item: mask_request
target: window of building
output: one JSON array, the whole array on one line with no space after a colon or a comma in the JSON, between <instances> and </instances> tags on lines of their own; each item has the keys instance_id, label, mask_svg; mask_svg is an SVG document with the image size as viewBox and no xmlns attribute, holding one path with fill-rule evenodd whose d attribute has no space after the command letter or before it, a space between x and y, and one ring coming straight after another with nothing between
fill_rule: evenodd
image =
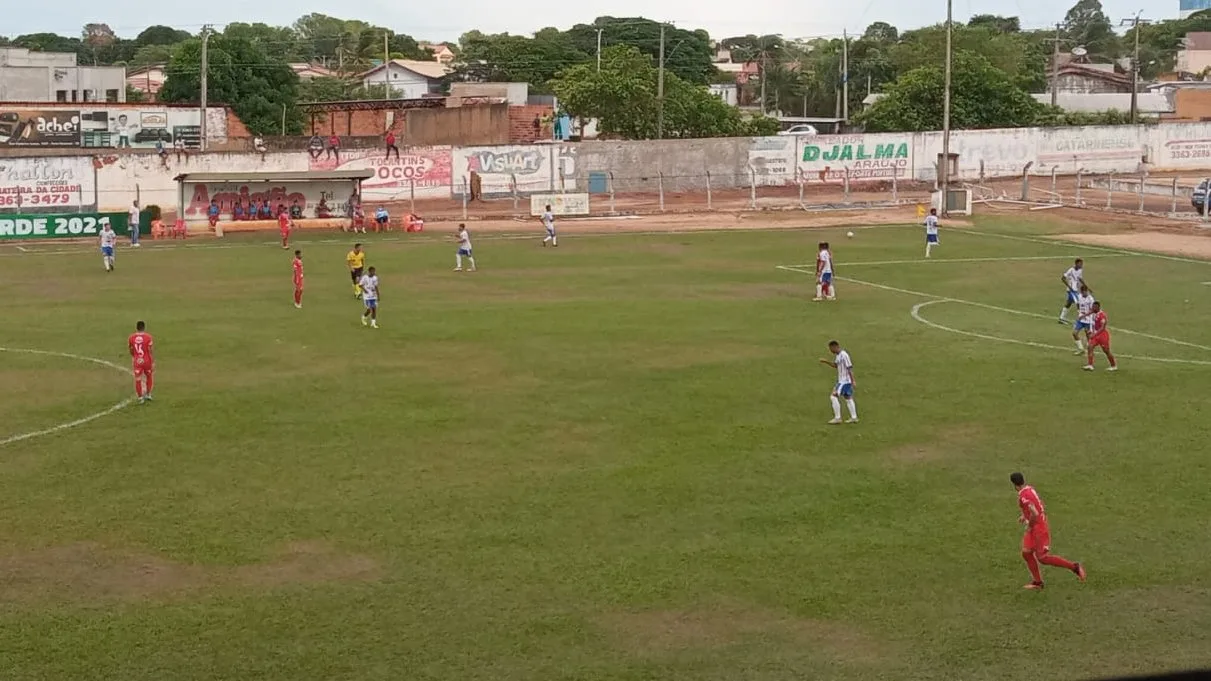
<instances>
[{"instance_id":1,"label":"window of building","mask_svg":"<svg viewBox=\"0 0 1211 681\"><path fill-rule=\"evenodd\" d=\"M106 89L105 101L110 103L119 102L119 89Z\"/></svg>"},{"instance_id":2,"label":"window of building","mask_svg":"<svg viewBox=\"0 0 1211 681\"><path fill-rule=\"evenodd\" d=\"M92 101L92 96L91 98L92 91L87 89L82 91L82 102L88 102Z\"/></svg>"},{"instance_id":3,"label":"window of building","mask_svg":"<svg viewBox=\"0 0 1211 681\"><path fill-rule=\"evenodd\" d=\"M67 90L56 90L56 102L67 102Z\"/></svg>"},{"instance_id":4,"label":"window of building","mask_svg":"<svg viewBox=\"0 0 1211 681\"><path fill-rule=\"evenodd\" d=\"M78 100L78 91L76 90L72 90L71 93L71 101L73 102L77 102Z\"/></svg>"}]
</instances>

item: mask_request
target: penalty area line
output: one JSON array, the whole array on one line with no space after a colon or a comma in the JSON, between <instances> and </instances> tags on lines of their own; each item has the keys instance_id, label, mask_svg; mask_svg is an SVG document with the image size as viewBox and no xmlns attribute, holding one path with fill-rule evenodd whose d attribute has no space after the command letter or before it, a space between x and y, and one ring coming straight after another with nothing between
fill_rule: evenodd
<instances>
[{"instance_id":1,"label":"penalty area line","mask_svg":"<svg viewBox=\"0 0 1211 681\"><path fill-rule=\"evenodd\" d=\"M836 261L835 266L842 267L920 264L928 265L946 263L984 263L1026 261L1066 260L1077 256L1061 255L1059 256L1030 256L1008 257L958 258L925 258L901 260L871 261L860 261L852 262ZM1126 253L1113 253L1100 255L1085 256L1085 259L1100 258L1131 257ZM787 268L814 268L814 264L807 264L780 266Z\"/></svg>"}]
</instances>

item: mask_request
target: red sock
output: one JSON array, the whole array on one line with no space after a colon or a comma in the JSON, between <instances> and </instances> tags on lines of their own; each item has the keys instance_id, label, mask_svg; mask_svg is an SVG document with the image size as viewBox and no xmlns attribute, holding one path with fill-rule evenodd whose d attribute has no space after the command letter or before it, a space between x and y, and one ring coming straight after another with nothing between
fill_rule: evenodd
<instances>
[{"instance_id":1,"label":"red sock","mask_svg":"<svg viewBox=\"0 0 1211 681\"><path fill-rule=\"evenodd\" d=\"M831 283L827 283L823 285L823 293L827 296L831 296Z\"/></svg>"},{"instance_id":2,"label":"red sock","mask_svg":"<svg viewBox=\"0 0 1211 681\"><path fill-rule=\"evenodd\" d=\"M1056 567L1060 567L1071 571L1075 569L1075 563L1069 561L1061 557L1048 554L1039 558L1039 561L1045 565Z\"/></svg>"},{"instance_id":3,"label":"red sock","mask_svg":"<svg viewBox=\"0 0 1211 681\"><path fill-rule=\"evenodd\" d=\"M145 384L145 394L151 394L153 387L153 373L147 373L144 378Z\"/></svg>"},{"instance_id":4,"label":"red sock","mask_svg":"<svg viewBox=\"0 0 1211 681\"><path fill-rule=\"evenodd\" d=\"M1038 561L1033 553L1027 552L1023 552L1022 555L1027 564L1032 577L1032 581L1036 583L1042 583L1042 579Z\"/></svg>"},{"instance_id":5,"label":"red sock","mask_svg":"<svg viewBox=\"0 0 1211 681\"><path fill-rule=\"evenodd\" d=\"M294 300L296 304L301 304L303 292L301 289L296 289L294 292Z\"/></svg>"},{"instance_id":6,"label":"red sock","mask_svg":"<svg viewBox=\"0 0 1211 681\"><path fill-rule=\"evenodd\" d=\"M142 381L140 377L136 377L134 380L135 389L137 397L143 397L144 393L143 385Z\"/></svg>"}]
</instances>

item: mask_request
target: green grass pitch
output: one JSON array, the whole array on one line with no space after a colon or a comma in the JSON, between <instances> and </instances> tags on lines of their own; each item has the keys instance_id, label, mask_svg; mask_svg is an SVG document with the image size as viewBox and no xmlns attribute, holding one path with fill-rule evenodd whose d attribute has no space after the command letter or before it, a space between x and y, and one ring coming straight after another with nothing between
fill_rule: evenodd
<instances>
[{"instance_id":1,"label":"green grass pitch","mask_svg":"<svg viewBox=\"0 0 1211 681\"><path fill-rule=\"evenodd\" d=\"M1071 679L1211 665L1211 305L1211 264L1091 248L1043 238L1060 227L989 217L970 230L945 229L933 262L924 263L920 227L796 231L580 236L565 228L559 250L539 248L540 230L527 239L475 237L479 273L453 274L454 244L432 238L364 241L382 281L381 329L363 329L343 259L351 239L302 239L308 286L301 311L291 305L290 256L264 236L121 250L111 275L92 246L37 245L0 251L0 347L55 352L112 362L117 368L62 355L0 351L0 440L50 430L0 447L0 679L19 681L576 680ZM1109 316L1121 372L1082 372L1067 329L1054 321L1064 297L1058 276L1077 255ZM1015 497L1007 475L1021 469L1047 502L1056 553L1086 563L1090 582L1045 567L1046 592L1026 593ZM125 339L142 318L158 344L156 400L60 429L130 398ZM817 364L834 337L854 356L861 424L828 427L834 370ZM839 301L811 303L815 242L831 240L837 263Z\"/></svg>"}]
</instances>

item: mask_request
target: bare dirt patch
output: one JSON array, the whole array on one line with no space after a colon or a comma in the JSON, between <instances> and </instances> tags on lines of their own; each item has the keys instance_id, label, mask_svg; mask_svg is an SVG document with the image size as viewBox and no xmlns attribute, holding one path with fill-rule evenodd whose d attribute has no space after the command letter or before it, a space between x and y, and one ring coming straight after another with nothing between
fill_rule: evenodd
<instances>
[{"instance_id":1,"label":"bare dirt patch","mask_svg":"<svg viewBox=\"0 0 1211 681\"><path fill-rule=\"evenodd\" d=\"M272 559L263 563L233 567L196 565L173 561L159 556L87 542L0 556L0 572L4 587L0 592L0 603L84 602L170 598L212 588L249 587L265 588L336 581L369 581L379 578L381 571L379 562L367 556L340 552L324 542L300 542L288 544Z\"/></svg>"},{"instance_id":2,"label":"bare dirt patch","mask_svg":"<svg viewBox=\"0 0 1211 681\"><path fill-rule=\"evenodd\" d=\"M973 424L960 424L953 426L948 426L937 431L925 442L904 444L892 448L884 452L884 457L890 461L902 464L912 464L929 463L945 459L955 451L957 447L980 439L983 435L983 429Z\"/></svg>"},{"instance_id":3,"label":"bare dirt patch","mask_svg":"<svg viewBox=\"0 0 1211 681\"><path fill-rule=\"evenodd\" d=\"M1207 236L1188 234L1175 234L1167 232L1150 231L1144 232L1113 234L1066 234L1058 236L1058 239L1091 245L1172 255L1211 260L1211 235Z\"/></svg>"},{"instance_id":4,"label":"bare dirt patch","mask_svg":"<svg viewBox=\"0 0 1211 681\"><path fill-rule=\"evenodd\" d=\"M688 650L714 649L758 640L773 641L809 653L821 653L839 662L866 664L884 664L889 656L888 647L846 624L822 620L798 618L762 608L731 606L682 610L663 610L612 614L602 618L600 624L610 635L619 647L642 656L658 657Z\"/></svg>"}]
</instances>

